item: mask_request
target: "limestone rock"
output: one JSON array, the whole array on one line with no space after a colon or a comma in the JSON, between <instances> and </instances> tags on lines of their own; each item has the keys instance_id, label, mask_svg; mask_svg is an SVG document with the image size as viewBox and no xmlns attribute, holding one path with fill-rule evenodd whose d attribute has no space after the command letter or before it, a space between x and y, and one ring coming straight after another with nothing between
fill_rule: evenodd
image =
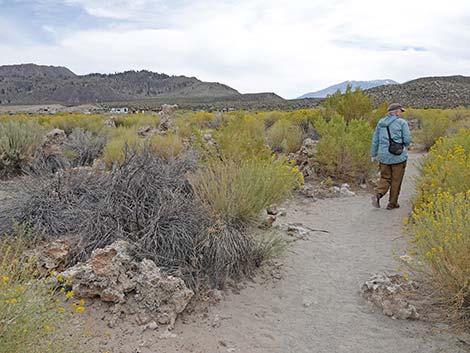
<instances>
[{"instance_id":1,"label":"limestone rock","mask_svg":"<svg viewBox=\"0 0 470 353\"><path fill-rule=\"evenodd\" d=\"M356 195L352 190L351 192L350 188L349 184L342 184L341 187L335 186L331 187L330 190L332 193L338 196L345 197L351 197Z\"/></svg>"},{"instance_id":2,"label":"limestone rock","mask_svg":"<svg viewBox=\"0 0 470 353\"><path fill-rule=\"evenodd\" d=\"M304 226L300 223L284 223L286 224L281 224L278 228L282 231L286 232L289 235L295 238L300 239L306 239L307 237L311 232L311 230Z\"/></svg>"},{"instance_id":3,"label":"limestone rock","mask_svg":"<svg viewBox=\"0 0 470 353\"><path fill-rule=\"evenodd\" d=\"M63 238L50 242L45 242L38 245L33 249L29 250L24 254L29 258L31 258L36 265L39 271L46 271L48 272L53 270L58 271L62 271L67 265L71 259L71 250L73 241L68 238Z\"/></svg>"},{"instance_id":4,"label":"limestone rock","mask_svg":"<svg viewBox=\"0 0 470 353\"><path fill-rule=\"evenodd\" d=\"M268 215L259 228L263 229L267 229L271 228L273 224L276 220L276 216L272 215Z\"/></svg>"},{"instance_id":5,"label":"limestone rock","mask_svg":"<svg viewBox=\"0 0 470 353\"><path fill-rule=\"evenodd\" d=\"M55 128L46 134L44 137L41 149L45 157L53 155L62 153L62 146L67 138L66 134L63 130Z\"/></svg>"},{"instance_id":6,"label":"limestone rock","mask_svg":"<svg viewBox=\"0 0 470 353\"><path fill-rule=\"evenodd\" d=\"M366 299L382 309L383 313L388 316L398 319L418 319L419 317L416 307L407 301L404 295L404 291L411 289L413 286L413 282L404 280L402 276L398 275L374 274L371 278L362 285L361 290L362 296Z\"/></svg>"},{"instance_id":7,"label":"limestone rock","mask_svg":"<svg viewBox=\"0 0 470 353\"><path fill-rule=\"evenodd\" d=\"M105 248L93 251L91 257L87 262L78 264L62 273L64 278L73 277L73 290L78 297L100 297L103 301L108 302L121 303L125 301L125 295L135 289L136 283L130 274L136 270L136 264L132 260L130 254L131 247L129 243L124 241L118 241Z\"/></svg>"},{"instance_id":8,"label":"limestone rock","mask_svg":"<svg viewBox=\"0 0 470 353\"><path fill-rule=\"evenodd\" d=\"M266 210L268 215L272 215L276 216L279 212L278 208L276 204L272 204L274 205L270 205Z\"/></svg>"},{"instance_id":9,"label":"limestone rock","mask_svg":"<svg viewBox=\"0 0 470 353\"><path fill-rule=\"evenodd\" d=\"M145 126L138 129L138 135L142 137L150 137L158 133L158 130L149 126Z\"/></svg>"},{"instance_id":10,"label":"limestone rock","mask_svg":"<svg viewBox=\"0 0 470 353\"><path fill-rule=\"evenodd\" d=\"M173 128L173 123L172 114L178 107L176 104L174 105L163 104L159 113L158 113L160 117L160 122L158 130L162 133L163 133Z\"/></svg>"},{"instance_id":11,"label":"limestone rock","mask_svg":"<svg viewBox=\"0 0 470 353\"><path fill-rule=\"evenodd\" d=\"M133 247L127 241L119 240L103 249L98 249L93 252L89 260L84 263L80 263L62 273L63 278L73 277L72 288L77 297L98 297L103 301L119 304L121 308L127 307L127 313L137 315L137 321L144 324L154 321L162 325L167 325L172 328L175 322L177 315L183 311L193 296L193 292L187 288L182 279L162 274L160 270L153 261L146 259L139 262L132 256Z\"/></svg>"},{"instance_id":12,"label":"limestone rock","mask_svg":"<svg viewBox=\"0 0 470 353\"><path fill-rule=\"evenodd\" d=\"M109 119L105 120L104 125L107 127L116 128L116 118L113 116L112 115Z\"/></svg>"},{"instance_id":13,"label":"limestone rock","mask_svg":"<svg viewBox=\"0 0 470 353\"><path fill-rule=\"evenodd\" d=\"M299 154L303 155L309 158L313 157L315 155L317 147L318 141L316 141L310 138L306 138L303 142L301 149L299 150Z\"/></svg>"},{"instance_id":14,"label":"limestone rock","mask_svg":"<svg viewBox=\"0 0 470 353\"><path fill-rule=\"evenodd\" d=\"M137 272L134 278L136 284L135 299L138 303L141 310L149 311L156 314L156 318L159 323L163 325L169 325L171 328L174 325L177 315L183 312L193 295L193 292L187 288L184 282L181 278L170 276L165 276L160 273L160 270L153 261L145 259L138 264Z\"/></svg>"}]
</instances>

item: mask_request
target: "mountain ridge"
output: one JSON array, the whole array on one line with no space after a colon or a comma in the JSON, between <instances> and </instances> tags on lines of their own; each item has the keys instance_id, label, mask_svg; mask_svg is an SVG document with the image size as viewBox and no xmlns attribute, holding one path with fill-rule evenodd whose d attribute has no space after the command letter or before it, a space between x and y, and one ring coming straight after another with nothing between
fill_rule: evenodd
<instances>
[{"instance_id":1,"label":"mountain ridge","mask_svg":"<svg viewBox=\"0 0 470 353\"><path fill-rule=\"evenodd\" d=\"M224 84L216 82L204 82L194 77L178 76L171 76L146 70L119 72L121 73L107 74L94 73L83 75L77 75L67 68L59 66L49 66L32 64L0 65L0 104L38 104L49 103L78 104L102 102L125 101L156 97L220 97L241 95L238 91Z\"/></svg>"},{"instance_id":2,"label":"mountain ridge","mask_svg":"<svg viewBox=\"0 0 470 353\"><path fill-rule=\"evenodd\" d=\"M367 89L383 85L396 84L399 83L395 81L390 79L380 79L376 80L362 81L349 80L330 86L318 91L312 92L307 93L297 98L298 99L311 98L326 98L329 94L333 94L339 89L343 93L345 92L348 85L351 85L354 90L357 86L358 87L364 90Z\"/></svg>"},{"instance_id":3,"label":"mountain ridge","mask_svg":"<svg viewBox=\"0 0 470 353\"><path fill-rule=\"evenodd\" d=\"M364 91L367 95L373 98L375 105L385 102L398 102L404 106L416 108L453 108L461 106L470 107L470 76L456 75L451 76L435 76L419 78L395 85L387 85L375 87Z\"/></svg>"}]
</instances>

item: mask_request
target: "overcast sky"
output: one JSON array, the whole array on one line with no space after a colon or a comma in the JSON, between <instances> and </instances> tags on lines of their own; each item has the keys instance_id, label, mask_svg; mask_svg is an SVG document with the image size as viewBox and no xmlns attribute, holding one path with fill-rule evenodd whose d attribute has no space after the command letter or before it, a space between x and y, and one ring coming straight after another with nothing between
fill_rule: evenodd
<instances>
[{"instance_id":1,"label":"overcast sky","mask_svg":"<svg viewBox=\"0 0 470 353\"><path fill-rule=\"evenodd\" d=\"M202 80L222 82L242 92L274 92L286 98L292 98L347 80L393 79L401 82L419 77L457 74L470 75L470 0L448 0L444 1L412 0L155 0L0 0L0 64L30 63L65 66L78 74L97 72L107 73L135 69L145 69L175 75L195 76Z\"/></svg>"}]
</instances>

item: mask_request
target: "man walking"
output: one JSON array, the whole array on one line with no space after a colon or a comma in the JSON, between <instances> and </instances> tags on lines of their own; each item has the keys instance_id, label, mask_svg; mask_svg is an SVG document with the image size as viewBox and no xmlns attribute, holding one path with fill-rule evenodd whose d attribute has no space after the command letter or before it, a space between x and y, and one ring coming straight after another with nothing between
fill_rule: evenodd
<instances>
[{"instance_id":1,"label":"man walking","mask_svg":"<svg viewBox=\"0 0 470 353\"><path fill-rule=\"evenodd\" d=\"M372 161L379 160L380 170L380 179L372 197L372 205L377 208L380 208L380 200L389 190L389 202L386 208L389 210L399 208L398 200L408 157L407 152L407 148L411 142L411 135L407 121L400 117L404 110L401 105L397 103L392 103L388 108L388 115L380 120L375 130L372 142L371 151L371 155Z\"/></svg>"}]
</instances>

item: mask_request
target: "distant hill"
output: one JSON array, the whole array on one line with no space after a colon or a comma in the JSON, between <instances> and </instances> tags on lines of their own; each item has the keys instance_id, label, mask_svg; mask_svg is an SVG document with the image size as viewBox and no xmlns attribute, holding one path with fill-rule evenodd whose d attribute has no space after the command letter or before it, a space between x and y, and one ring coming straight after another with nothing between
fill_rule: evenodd
<instances>
[{"instance_id":1,"label":"distant hill","mask_svg":"<svg viewBox=\"0 0 470 353\"><path fill-rule=\"evenodd\" d=\"M417 108L452 108L460 106L470 107L470 77L462 76L445 76L443 77L429 77L421 78L395 85L388 85L372 88L365 91L365 93L374 99L375 105L385 101L390 102L398 102L405 106Z\"/></svg>"},{"instance_id":2,"label":"distant hill","mask_svg":"<svg viewBox=\"0 0 470 353\"><path fill-rule=\"evenodd\" d=\"M103 102L121 102L156 97L162 98L173 97L215 97L240 96L239 92L228 86L220 83L204 82L194 77L174 76L142 70L143 71L130 71L113 74L99 74L77 75L65 67L46 66L30 64L0 66L0 104L39 104L50 103L77 104Z\"/></svg>"},{"instance_id":3,"label":"distant hill","mask_svg":"<svg viewBox=\"0 0 470 353\"><path fill-rule=\"evenodd\" d=\"M328 87L319 91L307 93L299 97L298 99L311 98L325 98L329 95L335 93L339 89L343 93L345 92L348 85L351 85L353 89L359 86L363 90L375 87L384 85L397 84L397 82L389 79L383 80L361 81L345 81L341 83Z\"/></svg>"}]
</instances>

